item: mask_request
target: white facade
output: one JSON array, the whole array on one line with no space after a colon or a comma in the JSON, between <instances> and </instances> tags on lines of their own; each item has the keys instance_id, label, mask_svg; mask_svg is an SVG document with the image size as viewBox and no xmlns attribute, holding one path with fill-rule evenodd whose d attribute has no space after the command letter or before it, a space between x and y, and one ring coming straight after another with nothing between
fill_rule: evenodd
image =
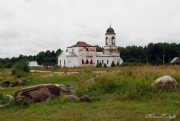
<instances>
[{"instance_id":1,"label":"white facade","mask_svg":"<svg viewBox=\"0 0 180 121\"><path fill-rule=\"evenodd\" d=\"M42 67L36 63L38 62L36 61L30 61L28 65L30 66L28 67Z\"/></svg>"},{"instance_id":2,"label":"white facade","mask_svg":"<svg viewBox=\"0 0 180 121\"><path fill-rule=\"evenodd\" d=\"M80 42L80 41L76 44L66 49L66 52L62 52L58 57L58 66L65 67L88 67L86 66L94 67L99 63L103 64L102 65L106 64L109 68L114 60L115 65L116 64L118 63L120 64L124 61L120 58L120 54L116 45L115 40L115 35L114 31L110 26L107 30L105 36L105 42L104 51L102 52L96 52L96 47L95 47L84 42Z\"/></svg>"}]
</instances>

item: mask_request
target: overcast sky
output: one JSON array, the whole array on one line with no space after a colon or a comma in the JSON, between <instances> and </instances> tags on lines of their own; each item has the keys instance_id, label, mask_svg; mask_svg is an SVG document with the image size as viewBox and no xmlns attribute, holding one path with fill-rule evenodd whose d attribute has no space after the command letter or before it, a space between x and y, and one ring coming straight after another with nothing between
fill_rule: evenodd
<instances>
[{"instance_id":1,"label":"overcast sky","mask_svg":"<svg viewBox=\"0 0 180 121\"><path fill-rule=\"evenodd\" d=\"M78 41L84 41L90 44L95 45L104 46L105 33L110 24L110 22L116 33L116 42L117 46L123 46L123 47L131 45L144 46L151 42L155 43L159 42L180 43L180 0L0 0L0 58L19 56L20 54L27 55L36 55L39 51L54 50L60 48L64 50L69 46L74 45Z\"/></svg>"}]
</instances>

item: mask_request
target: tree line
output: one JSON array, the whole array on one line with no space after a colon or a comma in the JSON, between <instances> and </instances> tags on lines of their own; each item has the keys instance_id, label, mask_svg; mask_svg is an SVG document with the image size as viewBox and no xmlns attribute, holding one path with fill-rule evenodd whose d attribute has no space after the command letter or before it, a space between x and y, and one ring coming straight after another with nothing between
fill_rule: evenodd
<instances>
[{"instance_id":1,"label":"tree line","mask_svg":"<svg viewBox=\"0 0 180 121\"><path fill-rule=\"evenodd\" d=\"M171 60L175 57L180 57L180 44L172 43L159 43L153 44L155 43L149 43L148 45L144 47L140 46L128 46L124 48L125 47L118 47L119 51L120 51L121 57L125 63L136 64L145 64L156 65L169 64Z\"/></svg>"},{"instance_id":2,"label":"tree line","mask_svg":"<svg viewBox=\"0 0 180 121\"><path fill-rule=\"evenodd\" d=\"M20 54L19 57L5 58L0 58L0 68L12 68L12 66L16 63L21 60L36 61L37 61L39 65L50 66L48 65L53 65L57 64L57 56L63 51L60 49L55 50L57 51L52 50L54 51L46 50L48 51L42 51L37 54L38 55L31 56L33 55L28 56Z\"/></svg>"},{"instance_id":3,"label":"tree line","mask_svg":"<svg viewBox=\"0 0 180 121\"><path fill-rule=\"evenodd\" d=\"M118 47L119 52L120 50L120 55L124 62L123 65L145 65L143 64L156 65L169 64L171 60L175 57L180 56L180 44L172 43L149 43L148 45L144 47L140 46L132 46L122 47ZM60 49L55 50L57 51L49 51L51 50L43 51L39 52L37 55L31 56L33 55L28 56L24 55L19 55L19 57L5 58L0 58L0 68L11 68L14 64L20 60L25 59L29 61L37 61L39 65L53 65L57 64L57 56L63 51ZM100 47L96 45L96 48L98 52L103 51L103 47Z\"/></svg>"}]
</instances>

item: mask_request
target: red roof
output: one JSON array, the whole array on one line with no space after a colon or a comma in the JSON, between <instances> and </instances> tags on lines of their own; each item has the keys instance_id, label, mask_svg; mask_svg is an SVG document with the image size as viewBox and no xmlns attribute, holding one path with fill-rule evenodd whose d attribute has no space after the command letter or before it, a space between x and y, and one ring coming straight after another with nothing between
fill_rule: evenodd
<instances>
[{"instance_id":1,"label":"red roof","mask_svg":"<svg viewBox=\"0 0 180 121\"><path fill-rule=\"evenodd\" d=\"M78 41L77 44L74 45L67 48L76 47L94 47L92 45L85 43L87 42Z\"/></svg>"}]
</instances>

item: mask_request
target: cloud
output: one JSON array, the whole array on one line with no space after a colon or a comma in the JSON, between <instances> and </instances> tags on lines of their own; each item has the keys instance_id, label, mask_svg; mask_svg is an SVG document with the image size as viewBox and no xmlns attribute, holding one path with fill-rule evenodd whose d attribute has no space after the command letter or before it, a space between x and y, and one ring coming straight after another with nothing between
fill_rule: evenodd
<instances>
[{"instance_id":1,"label":"cloud","mask_svg":"<svg viewBox=\"0 0 180 121\"><path fill-rule=\"evenodd\" d=\"M19 56L19 54L34 55L41 51L61 49L65 50L65 48L74 44L78 41L85 41L90 44L104 46L104 34L111 21L112 26L117 34L117 45L120 46L138 45L144 46L151 42L173 42L180 43L180 0L117 0L85 0L45 0L0 0L0 57L6 57Z\"/></svg>"}]
</instances>

